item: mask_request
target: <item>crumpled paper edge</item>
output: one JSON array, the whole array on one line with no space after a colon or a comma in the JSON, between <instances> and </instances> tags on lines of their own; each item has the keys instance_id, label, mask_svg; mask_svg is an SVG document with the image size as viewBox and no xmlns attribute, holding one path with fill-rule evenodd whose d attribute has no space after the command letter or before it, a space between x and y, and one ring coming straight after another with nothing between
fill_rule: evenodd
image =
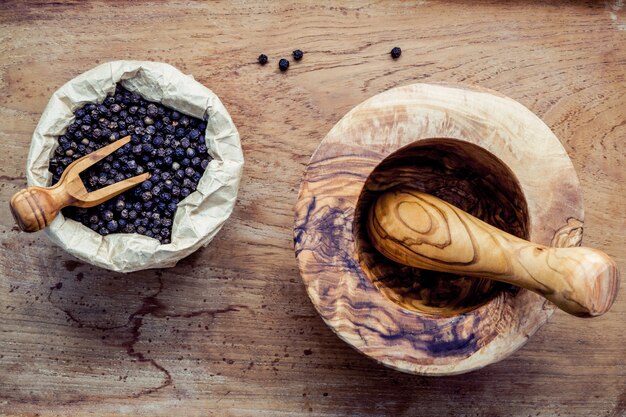
<instances>
[{"instance_id":1,"label":"crumpled paper edge","mask_svg":"<svg viewBox=\"0 0 626 417\"><path fill-rule=\"evenodd\" d=\"M52 175L48 171L49 161L58 144L57 139L74 119L73 111L88 102L102 102L106 95L113 92L119 80L125 88L139 93L148 100L158 102L185 114L200 118L208 117L205 138L209 154L213 157L199 183L196 191L180 202L174 218L171 243L163 246L158 240L137 234L114 234L102 236L84 225L59 214L45 230L51 240L71 254L85 262L114 271L130 272L144 269L170 267L212 240L232 212L236 199L244 162L239 134L229 114L219 99L212 91L168 64L145 61L113 61L98 66L69 81L53 94L34 132L27 160L26 173L28 186L51 186Z\"/></svg>"}]
</instances>

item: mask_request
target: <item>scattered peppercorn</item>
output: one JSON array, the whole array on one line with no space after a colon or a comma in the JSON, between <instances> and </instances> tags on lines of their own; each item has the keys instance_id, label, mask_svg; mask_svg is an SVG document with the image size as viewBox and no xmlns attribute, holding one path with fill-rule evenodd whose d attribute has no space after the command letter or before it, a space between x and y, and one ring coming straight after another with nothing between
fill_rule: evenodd
<instances>
[{"instance_id":1,"label":"scattered peppercorn","mask_svg":"<svg viewBox=\"0 0 626 417\"><path fill-rule=\"evenodd\" d=\"M258 60L259 64L264 65L268 62L268 59L267 55L263 54L260 54L258 58Z\"/></svg>"},{"instance_id":2,"label":"scattered peppercorn","mask_svg":"<svg viewBox=\"0 0 626 417\"><path fill-rule=\"evenodd\" d=\"M131 134L131 143L127 144L80 175L89 192L145 172L151 172L151 177L140 185L121 194L97 206L88 209L71 207L63 209L64 215L81 223L102 235L117 233L137 233L156 238L164 245L170 242L173 219L178 203L196 189L199 180L211 160L205 142L206 121L181 114L158 103L152 103L118 85L114 93L106 98L101 104L90 103L74 111L75 119L58 139L58 147L50 161L49 169L56 184L66 167L77 159L125 136Z\"/></svg>"},{"instance_id":3,"label":"scattered peppercorn","mask_svg":"<svg viewBox=\"0 0 626 417\"><path fill-rule=\"evenodd\" d=\"M289 67L289 62L287 59L281 58L279 62L279 67L281 71L286 71Z\"/></svg>"},{"instance_id":4,"label":"scattered peppercorn","mask_svg":"<svg viewBox=\"0 0 626 417\"><path fill-rule=\"evenodd\" d=\"M303 57L303 52L299 49L292 51L293 58L297 61L301 60Z\"/></svg>"},{"instance_id":5,"label":"scattered peppercorn","mask_svg":"<svg viewBox=\"0 0 626 417\"><path fill-rule=\"evenodd\" d=\"M390 53L392 58L395 59L399 58L402 52L400 47L394 47L391 51Z\"/></svg>"}]
</instances>

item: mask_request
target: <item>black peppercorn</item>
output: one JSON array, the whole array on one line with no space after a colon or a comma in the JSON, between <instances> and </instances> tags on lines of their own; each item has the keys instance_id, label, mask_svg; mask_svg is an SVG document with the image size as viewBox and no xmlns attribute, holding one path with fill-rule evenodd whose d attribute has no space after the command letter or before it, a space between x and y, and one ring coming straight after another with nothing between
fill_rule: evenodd
<instances>
[{"instance_id":1,"label":"black peppercorn","mask_svg":"<svg viewBox=\"0 0 626 417\"><path fill-rule=\"evenodd\" d=\"M281 58L279 62L279 67L281 71L286 71L289 67L289 62L287 59Z\"/></svg>"},{"instance_id":2,"label":"black peppercorn","mask_svg":"<svg viewBox=\"0 0 626 417\"><path fill-rule=\"evenodd\" d=\"M123 200L119 199L118 199L115 204L115 209L118 211L122 211L125 207L125 203Z\"/></svg>"},{"instance_id":3,"label":"black peppercorn","mask_svg":"<svg viewBox=\"0 0 626 417\"><path fill-rule=\"evenodd\" d=\"M114 215L112 211L108 210L103 212L103 219L107 221L109 221L113 219L114 217Z\"/></svg>"},{"instance_id":4,"label":"black peppercorn","mask_svg":"<svg viewBox=\"0 0 626 417\"><path fill-rule=\"evenodd\" d=\"M260 54L258 58L258 60L259 64L264 65L268 62L268 59L267 55L263 54Z\"/></svg>"},{"instance_id":5,"label":"black peppercorn","mask_svg":"<svg viewBox=\"0 0 626 417\"><path fill-rule=\"evenodd\" d=\"M108 231L112 232L117 231L118 227L118 222L114 220L112 220L107 223L107 227Z\"/></svg>"},{"instance_id":6,"label":"black peppercorn","mask_svg":"<svg viewBox=\"0 0 626 417\"><path fill-rule=\"evenodd\" d=\"M391 51L390 53L392 58L395 59L399 58L402 52L400 47L394 47Z\"/></svg>"}]
</instances>

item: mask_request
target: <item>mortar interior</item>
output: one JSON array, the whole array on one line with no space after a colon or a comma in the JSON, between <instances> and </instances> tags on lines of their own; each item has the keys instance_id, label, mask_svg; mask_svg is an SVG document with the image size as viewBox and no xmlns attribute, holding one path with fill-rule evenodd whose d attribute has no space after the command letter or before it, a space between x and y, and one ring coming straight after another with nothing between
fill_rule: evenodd
<instances>
[{"instance_id":1,"label":"mortar interior","mask_svg":"<svg viewBox=\"0 0 626 417\"><path fill-rule=\"evenodd\" d=\"M399 149L388 156L372 171L365 183L357 203L353 228L356 245L362 270L385 297L404 308L422 314L451 316L466 313L490 301L503 291L517 292L517 288L507 284L485 279L443 273L405 266L389 260L373 248L367 235L366 222L369 207L381 193L396 187L409 187L439 197L484 221L518 237L528 239L529 221L526 199L514 174L500 159L479 146L459 140L442 138L421 140Z\"/></svg>"}]
</instances>

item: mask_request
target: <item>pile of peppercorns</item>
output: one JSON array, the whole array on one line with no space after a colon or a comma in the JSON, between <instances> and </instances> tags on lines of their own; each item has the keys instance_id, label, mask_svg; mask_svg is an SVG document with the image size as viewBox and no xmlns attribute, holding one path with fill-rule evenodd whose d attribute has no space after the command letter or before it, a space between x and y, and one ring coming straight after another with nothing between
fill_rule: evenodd
<instances>
[{"instance_id":1,"label":"pile of peppercorns","mask_svg":"<svg viewBox=\"0 0 626 417\"><path fill-rule=\"evenodd\" d=\"M130 134L131 141L80 175L88 191L94 190L146 172L150 173L151 177L139 185L102 204L88 209L71 207L63 209L64 215L81 223L102 235L113 233L137 233L157 239L164 245L170 242L173 218L179 202L196 190L197 185L211 159L205 141L206 121L185 115L160 104L147 101L140 96L117 85L114 94L106 97L101 104L90 103L75 111L75 120L58 139L59 145L50 161L49 170L53 176L53 183L57 182L67 166L77 159Z\"/></svg>"}]
</instances>

